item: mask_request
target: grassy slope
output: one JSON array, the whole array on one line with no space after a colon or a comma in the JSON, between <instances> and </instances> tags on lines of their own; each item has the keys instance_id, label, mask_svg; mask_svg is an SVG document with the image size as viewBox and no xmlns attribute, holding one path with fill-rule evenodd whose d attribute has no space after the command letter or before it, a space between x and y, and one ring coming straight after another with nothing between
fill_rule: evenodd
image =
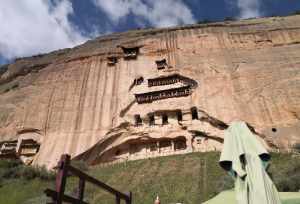
<instances>
[{"instance_id":1,"label":"grassy slope","mask_svg":"<svg viewBox=\"0 0 300 204\"><path fill-rule=\"evenodd\" d=\"M94 166L89 171L90 174L122 191L132 191L135 204L153 203L154 199L158 193L163 203L172 203L181 202L186 204L193 203L199 203L213 197L218 192L228 188L232 185L232 182L219 167L217 163L219 157L218 153L210 152L212 153L196 153L135 161L104 167ZM44 197L40 195L44 189L53 185L54 181L43 181L37 178L32 180L16 179L12 179L4 185L0 189L0 204L29 203L44 203ZM290 177L293 181L292 185L296 185L295 188L300 188L300 184L297 180L292 178L296 176L299 177L300 158L285 154L282 155L274 154L270 170L275 181L282 188L286 188L286 182ZM114 203L114 198L110 195L88 184L85 194L86 200L90 203ZM68 180L67 191L71 195L77 183L77 179L72 178Z\"/></svg>"},{"instance_id":2,"label":"grassy slope","mask_svg":"<svg viewBox=\"0 0 300 204\"><path fill-rule=\"evenodd\" d=\"M155 197L158 193L163 203L175 203L179 202L188 203L198 203L214 195L216 187L220 181L216 178L224 177L224 173L216 164L218 157L217 153L204 154L198 153L184 155L165 157L143 160L102 168L95 168L91 170L91 173L98 178L123 191L131 190L134 194L135 203L153 203ZM99 203L104 195L102 192L98 192L94 199L90 199L91 203ZM206 170L204 167L205 159L207 167ZM105 195L106 198L111 197Z\"/></svg>"},{"instance_id":3,"label":"grassy slope","mask_svg":"<svg viewBox=\"0 0 300 204\"><path fill-rule=\"evenodd\" d=\"M45 186L51 186L51 182L45 182L38 179L31 180L29 183L28 180L21 179L17 179L19 180L12 180L4 186L0 188L0 202L1 204L5 204L24 203L24 201L28 200L34 197L40 197L43 192Z\"/></svg>"}]
</instances>

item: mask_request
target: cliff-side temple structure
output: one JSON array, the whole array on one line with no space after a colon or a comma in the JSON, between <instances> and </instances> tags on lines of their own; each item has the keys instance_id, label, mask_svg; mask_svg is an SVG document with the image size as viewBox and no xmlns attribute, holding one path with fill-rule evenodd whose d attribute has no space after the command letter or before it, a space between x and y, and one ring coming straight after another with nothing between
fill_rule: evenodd
<instances>
[{"instance_id":1,"label":"cliff-side temple structure","mask_svg":"<svg viewBox=\"0 0 300 204\"><path fill-rule=\"evenodd\" d=\"M224 138L223 134L229 123L236 120L245 121L261 139L267 148L279 151L289 151L300 141L300 15L284 17L277 17L205 24L200 24L169 28L137 30L103 36L87 42L75 48L55 51L47 54L17 59L13 63L0 67L0 158L20 158L27 164L46 165L49 169L55 166L61 154L66 153L71 154L73 159L83 159L92 164L107 164L124 161L199 151L221 151Z\"/></svg>"}]
</instances>

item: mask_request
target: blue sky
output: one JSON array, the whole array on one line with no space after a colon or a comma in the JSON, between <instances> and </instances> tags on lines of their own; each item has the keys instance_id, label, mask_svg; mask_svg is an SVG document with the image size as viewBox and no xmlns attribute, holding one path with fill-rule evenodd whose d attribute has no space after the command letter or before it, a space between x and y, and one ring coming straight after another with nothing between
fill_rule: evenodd
<instances>
[{"instance_id":1,"label":"blue sky","mask_svg":"<svg viewBox=\"0 0 300 204\"><path fill-rule=\"evenodd\" d=\"M300 0L189 0L21 0L7 0L0 3L0 23L1 27L0 38L0 64L7 63L18 57L29 56L52 51L58 49L75 46L97 36L107 34L114 32L120 32L132 29L150 27L164 27L196 23L203 20L220 21L227 17L233 17L239 19L277 15L287 15L297 10L300 10Z\"/></svg>"}]
</instances>

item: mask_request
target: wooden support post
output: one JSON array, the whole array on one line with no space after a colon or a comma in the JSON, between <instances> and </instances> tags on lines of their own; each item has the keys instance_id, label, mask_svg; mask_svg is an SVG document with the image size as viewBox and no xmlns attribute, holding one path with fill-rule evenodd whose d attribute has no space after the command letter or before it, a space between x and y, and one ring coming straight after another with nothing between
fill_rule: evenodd
<instances>
[{"instance_id":1,"label":"wooden support post","mask_svg":"<svg viewBox=\"0 0 300 204\"><path fill-rule=\"evenodd\" d=\"M117 194L116 197L116 204L120 204L121 202L121 200L119 196Z\"/></svg>"},{"instance_id":2,"label":"wooden support post","mask_svg":"<svg viewBox=\"0 0 300 204\"><path fill-rule=\"evenodd\" d=\"M132 204L132 192L131 191L126 195L128 195L128 199L125 200L126 204Z\"/></svg>"},{"instance_id":3,"label":"wooden support post","mask_svg":"<svg viewBox=\"0 0 300 204\"><path fill-rule=\"evenodd\" d=\"M58 194L56 202L56 204L62 204L62 198L64 194L66 182L68 167L70 163L70 155L65 155L67 154L63 155L62 155L58 165L58 170L56 178L56 191Z\"/></svg>"},{"instance_id":4,"label":"wooden support post","mask_svg":"<svg viewBox=\"0 0 300 204\"><path fill-rule=\"evenodd\" d=\"M85 180L82 178L80 178L79 183L79 185L77 191L77 198L81 201L83 201L84 193L85 184Z\"/></svg>"}]
</instances>

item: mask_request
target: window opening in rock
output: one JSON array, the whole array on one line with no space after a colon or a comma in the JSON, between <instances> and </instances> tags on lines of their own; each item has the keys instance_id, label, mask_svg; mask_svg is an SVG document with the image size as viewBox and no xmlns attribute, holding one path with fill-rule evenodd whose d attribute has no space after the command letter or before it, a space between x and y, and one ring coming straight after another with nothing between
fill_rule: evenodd
<instances>
[{"instance_id":1,"label":"window opening in rock","mask_svg":"<svg viewBox=\"0 0 300 204\"><path fill-rule=\"evenodd\" d=\"M182 121L182 112L183 111L179 110L176 112L178 121Z\"/></svg>"},{"instance_id":2,"label":"window opening in rock","mask_svg":"<svg viewBox=\"0 0 300 204\"><path fill-rule=\"evenodd\" d=\"M38 144L35 140L31 139L22 139L19 146L18 153L21 155L30 156L34 155L39 151L40 145L41 144Z\"/></svg>"},{"instance_id":3,"label":"window opening in rock","mask_svg":"<svg viewBox=\"0 0 300 204\"><path fill-rule=\"evenodd\" d=\"M197 138L196 140L197 144L201 144L202 142L202 138Z\"/></svg>"},{"instance_id":4,"label":"window opening in rock","mask_svg":"<svg viewBox=\"0 0 300 204\"><path fill-rule=\"evenodd\" d=\"M152 143L150 144L149 145L150 151L152 152L157 151L157 144L156 143Z\"/></svg>"},{"instance_id":5,"label":"window opening in rock","mask_svg":"<svg viewBox=\"0 0 300 204\"><path fill-rule=\"evenodd\" d=\"M141 126L142 124L142 120L139 114L135 114L137 115L134 115L135 121L135 126Z\"/></svg>"},{"instance_id":6,"label":"window opening in rock","mask_svg":"<svg viewBox=\"0 0 300 204\"><path fill-rule=\"evenodd\" d=\"M167 114L163 114L162 117L162 124L164 125L168 124L168 118Z\"/></svg>"},{"instance_id":7,"label":"window opening in rock","mask_svg":"<svg viewBox=\"0 0 300 204\"><path fill-rule=\"evenodd\" d=\"M139 47L135 47L129 48L122 47L124 54L124 58L127 59L133 59L137 58L137 56L139 52Z\"/></svg>"},{"instance_id":8,"label":"window opening in rock","mask_svg":"<svg viewBox=\"0 0 300 204\"><path fill-rule=\"evenodd\" d=\"M116 156L119 156L121 153L120 149L119 151L118 149L115 153Z\"/></svg>"},{"instance_id":9,"label":"window opening in rock","mask_svg":"<svg viewBox=\"0 0 300 204\"><path fill-rule=\"evenodd\" d=\"M167 65L166 59L161 59L163 60L157 60L156 63L158 71L159 70L164 69L168 66Z\"/></svg>"},{"instance_id":10,"label":"window opening in rock","mask_svg":"<svg viewBox=\"0 0 300 204\"><path fill-rule=\"evenodd\" d=\"M186 139L177 139L179 140L175 140L174 143L174 149L177 150L182 150L186 149L187 145L186 147Z\"/></svg>"},{"instance_id":11,"label":"window opening in rock","mask_svg":"<svg viewBox=\"0 0 300 204\"><path fill-rule=\"evenodd\" d=\"M131 144L129 148L130 148L129 152L131 153L129 154L135 154L139 152L140 150L138 146L139 145L133 144Z\"/></svg>"},{"instance_id":12,"label":"window opening in rock","mask_svg":"<svg viewBox=\"0 0 300 204\"><path fill-rule=\"evenodd\" d=\"M192 120L194 120L198 119L198 111L196 107L192 107L191 110L192 116Z\"/></svg>"},{"instance_id":13,"label":"window opening in rock","mask_svg":"<svg viewBox=\"0 0 300 204\"><path fill-rule=\"evenodd\" d=\"M272 132L277 132L277 129L276 128L272 128Z\"/></svg>"},{"instance_id":14,"label":"window opening in rock","mask_svg":"<svg viewBox=\"0 0 300 204\"><path fill-rule=\"evenodd\" d=\"M155 119L154 114L149 114L149 125L151 126L155 125Z\"/></svg>"},{"instance_id":15,"label":"window opening in rock","mask_svg":"<svg viewBox=\"0 0 300 204\"><path fill-rule=\"evenodd\" d=\"M110 66L112 66L116 64L118 60L117 61L117 57L107 57L107 64Z\"/></svg>"},{"instance_id":16,"label":"window opening in rock","mask_svg":"<svg viewBox=\"0 0 300 204\"><path fill-rule=\"evenodd\" d=\"M139 85L143 83L144 79L143 77L138 77L140 78L135 79L134 83L135 85Z\"/></svg>"},{"instance_id":17,"label":"window opening in rock","mask_svg":"<svg viewBox=\"0 0 300 204\"><path fill-rule=\"evenodd\" d=\"M164 148L171 147L171 141L161 141L159 144L160 149L161 148Z\"/></svg>"}]
</instances>

